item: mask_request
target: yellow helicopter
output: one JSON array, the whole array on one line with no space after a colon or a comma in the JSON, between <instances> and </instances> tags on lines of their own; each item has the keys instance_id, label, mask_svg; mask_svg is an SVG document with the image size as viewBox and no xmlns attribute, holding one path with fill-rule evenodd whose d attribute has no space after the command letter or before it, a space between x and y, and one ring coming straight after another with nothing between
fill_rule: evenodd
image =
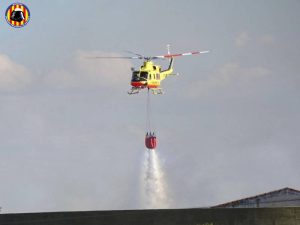
<instances>
[{"instance_id":1,"label":"yellow helicopter","mask_svg":"<svg viewBox=\"0 0 300 225\"><path fill-rule=\"evenodd\" d=\"M134 54L137 56L129 57L92 57L95 58L113 58L136 59L140 59L144 60L143 64L138 71L132 68L131 89L127 94L135 94L139 93L141 89L147 88L148 90L152 90L152 94L163 94L162 88L160 86L162 80L171 75L178 75L173 73L173 60L175 57L192 55L208 53L211 51L198 51L190 52L175 54L170 54L169 44L168 47L168 52L166 55L154 56L146 57L132 52L128 52ZM153 64L153 60L157 59L169 59L170 61L168 69L162 70L160 65Z\"/></svg>"}]
</instances>

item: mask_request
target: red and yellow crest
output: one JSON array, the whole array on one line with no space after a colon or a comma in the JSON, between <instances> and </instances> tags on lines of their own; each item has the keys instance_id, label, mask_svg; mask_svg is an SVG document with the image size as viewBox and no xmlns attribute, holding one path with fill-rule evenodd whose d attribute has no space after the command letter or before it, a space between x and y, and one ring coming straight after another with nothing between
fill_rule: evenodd
<instances>
[{"instance_id":1,"label":"red and yellow crest","mask_svg":"<svg viewBox=\"0 0 300 225\"><path fill-rule=\"evenodd\" d=\"M25 26L29 21L30 19L30 12L27 6L21 3L12 3L7 9L5 15L7 23L13 27L18 28Z\"/></svg>"}]
</instances>

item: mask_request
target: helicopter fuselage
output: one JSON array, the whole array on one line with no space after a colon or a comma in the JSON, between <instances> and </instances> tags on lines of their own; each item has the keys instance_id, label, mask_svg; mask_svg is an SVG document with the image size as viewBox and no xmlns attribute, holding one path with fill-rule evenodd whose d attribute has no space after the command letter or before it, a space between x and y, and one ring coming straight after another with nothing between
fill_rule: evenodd
<instances>
[{"instance_id":1,"label":"helicopter fuselage","mask_svg":"<svg viewBox=\"0 0 300 225\"><path fill-rule=\"evenodd\" d=\"M154 65L152 61L145 61L139 70L133 71L132 75L131 84L132 87L142 89L142 88L155 89L159 88L162 80L163 80L169 75L173 72L172 64L172 60L171 59L169 68L167 70L161 71L161 66L157 65Z\"/></svg>"}]
</instances>

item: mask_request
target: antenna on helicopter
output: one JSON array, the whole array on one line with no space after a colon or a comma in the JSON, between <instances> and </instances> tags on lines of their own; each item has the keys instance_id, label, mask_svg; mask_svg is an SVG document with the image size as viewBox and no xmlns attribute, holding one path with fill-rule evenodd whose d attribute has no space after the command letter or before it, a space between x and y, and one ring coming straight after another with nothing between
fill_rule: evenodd
<instances>
[{"instance_id":1,"label":"antenna on helicopter","mask_svg":"<svg viewBox=\"0 0 300 225\"><path fill-rule=\"evenodd\" d=\"M167 52L169 56L170 54L170 44L167 44Z\"/></svg>"},{"instance_id":2,"label":"antenna on helicopter","mask_svg":"<svg viewBox=\"0 0 300 225\"><path fill-rule=\"evenodd\" d=\"M167 44L167 51L168 55L171 55L170 50L170 44ZM170 58L169 61L171 63L172 58ZM170 65L171 67L171 64Z\"/></svg>"}]
</instances>

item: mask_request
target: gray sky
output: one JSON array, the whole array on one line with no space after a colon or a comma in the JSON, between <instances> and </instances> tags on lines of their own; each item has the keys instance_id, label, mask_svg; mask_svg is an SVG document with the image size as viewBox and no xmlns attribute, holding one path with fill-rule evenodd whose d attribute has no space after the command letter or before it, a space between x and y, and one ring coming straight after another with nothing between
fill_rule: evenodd
<instances>
[{"instance_id":1,"label":"gray sky","mask_svg":"<svg viewBox=\"0 0 300 225\"><path fill-rule=\"evenodd\" d=\"M142 187L139 180L145 149L144 145L146 92L136 96L127 96L131 74L130 67L140 65L140 61L114 60L85 60L84 56L103 55L114 56L127 54L123 51L128 50L146 55L160 55L166 53L166 44L171 44L171 51L176 53L194 50L212 50L211 54L175 59L175 70L181 76L171 77L161 83L167 94L153 97L153 117L158 136L158 152L172 208L209 206L285 187L300 189L300 138L300 80L299 76L300 40L300 2L296 0L282 1L237 1L187 0L143 1L139 0L121 1L74 1L63 0L49 1L23 1L31 11L31 20L24 28L14 29L7 24L4 17L5 11L12 1L1 1L0 6L0 149L0 204L3 212L19 212L75 210L129 209L144 208L138 195ZM163 60L160 65L167 66Z\"/></svg>"}]
</instances>

